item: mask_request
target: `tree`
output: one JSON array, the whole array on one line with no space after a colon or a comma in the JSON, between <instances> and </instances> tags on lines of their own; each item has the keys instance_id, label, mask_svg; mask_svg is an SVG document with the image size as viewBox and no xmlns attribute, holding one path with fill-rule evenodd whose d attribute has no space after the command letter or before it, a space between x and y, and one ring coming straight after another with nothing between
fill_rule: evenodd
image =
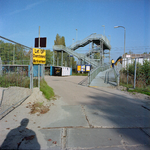
<instances>
[{"instance_id":1,"label":"tree","mask_svg":"<svg viewBox=\"0 0 150 150\"><path fill-rule=\"evenodd\" d=\"M46 50L46 65L52 65L53 61L53 52L50 50Z\"/></svg>"},{"instance_id":2,"label":"tree","mask_svg":"<svg viewBox=\"0 0 150 150\"><path fill-rule=\"evenodd\" d=\"M98 52L99 53L94 53L94 59L100 59L100 53Z\"/></svg>"},{"instance_id":3,"label":"tree","mask_svg":"<svg viewBox=\"0 0 150 150\"><path fill-rule=\"evenodd\" d=\"M30 58L30 52L29 50L31 49L28 49L18 44L8 43L6 43L1 40L0 41L0 56L2 60L3 63L6 64L12 64L14 59L14 63L21 64L29 64Z\"/></svg>"},{"instance_id":4,"label":"tree","mask_svg":"<svg viewBox=\"0 0 150 150\"><path fill-rule=\"evenodd\" d=\"M142 53L145 54L147 54L147 52Z\"/></svg>"},{"instance_id":5,"label":"tree","mask_svg":"<svg viewBox=\"0 0 150 150\"><path fill-rule=\"evenodd\" d=\"M134 53L130 50L129 49L129 54L133 54Z\"/></svg>"},{"instance_id":6,"label":"tree","mask_svg":"<svg viewBox=\"0 0 150 150\"><path fill-rule=\"evenodd\" d=\"M63 36L61 37L58 33L56 36L56 40L54 40L54 45L61 45L66 46L65 43L65 37Z\"/></svg>"}]
</instances>

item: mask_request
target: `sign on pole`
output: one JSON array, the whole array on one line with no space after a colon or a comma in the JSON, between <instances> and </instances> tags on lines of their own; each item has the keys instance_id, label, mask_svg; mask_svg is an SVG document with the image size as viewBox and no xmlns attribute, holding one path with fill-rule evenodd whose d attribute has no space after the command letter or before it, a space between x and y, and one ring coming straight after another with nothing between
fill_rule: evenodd
<instances>
[{"instance_id":1,"label":"sign on pole","mask_svg":"<svg viewBox=\"0 0 150 150\"><path fill-rule=\"evenodd\" d=\"M33 48L33 64L46 64L46 50L35 48Z\"/></svg>"},{"instance_id":2,"label":"sign on pole","mask_svg":"<svg viewBox=\"0 0 150 150\"><path fill-rule=\"evenodd\" d=\"M47 38L45 37L37 37L39 38L35 38L35 47L39 47L37 48L42 47L46 47L47 42Z\"/></svg>"}]
</instances>

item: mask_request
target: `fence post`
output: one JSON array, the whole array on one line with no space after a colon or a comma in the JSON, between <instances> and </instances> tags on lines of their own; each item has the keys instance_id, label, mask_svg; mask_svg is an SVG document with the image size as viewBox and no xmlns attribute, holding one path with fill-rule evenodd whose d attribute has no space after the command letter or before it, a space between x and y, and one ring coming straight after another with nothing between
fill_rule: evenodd
<instances>
[{"instance_id":1,"label":"fence post","mask_svg":"<svg viewBox=\"0 0 150 150\"><path fill-rule=\"evenodd\" d=\"M107 83L109 83L109 72L108 70L107 77Z\"/></svg>"},{"instance_id":2,"label":"fence post","mask_svg":"<svg viewBox=\"0 0 150 150\"><path fill-rule=\"evenodd\" d=\"M33 89L33 59L32 56L33 58L32 52L33 54L33 49L31 47L30 60L30 89Z\"/></svg>"},{"instance_id":3,"label":"fence post","mask_svg":"<svg viewBox=\"0 0 150 150\"><path fill-rule=\"evenodd\" d=\"M40 90L40 64L38 64L38 87Z\"/></svg>"},{"instance_id":4,"label":"fence post","mask_svg":"<svg viewBox=\"0 0 150 150\"><path fill-rule=\"evenodd\" d=\"M135 63L134 76L134 88L135 90L136 82L136 57L135 59Z\"/></svg>"},{"instance_id":5,"label":"fence post","mask_svg":"<svg viewBox=\"0 0 150 150\"><path fill-rule=\"evenodd\" d=\"M0 76L2 76L2 61L0 56Z\"/></svg>"},{"instance_id":6,"label":"fence post","mask_svg":"<svg viewBox=\"0 0 150 150\"><path fill-rule=\"evenodd\" d=\"M128 86L128 82L129 70L129 66L128 57L127 60L127 84Z\"/></svg>"},{"instance_id":7,"label":"fence post","mask_svg":"<svg viewBox=\"0 0 150 150\"><path fill-rule=\"evenodd\" d=\"M107 83L107 70L105 74L105 79L104 83Z\"/></svg>"}]
</instances>

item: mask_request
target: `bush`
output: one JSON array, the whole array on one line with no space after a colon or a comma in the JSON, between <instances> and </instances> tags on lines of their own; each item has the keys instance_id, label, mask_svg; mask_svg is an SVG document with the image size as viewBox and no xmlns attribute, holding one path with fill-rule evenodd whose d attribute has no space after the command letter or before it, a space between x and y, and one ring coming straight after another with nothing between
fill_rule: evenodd
<instances>
[{"instance_id":1,"label":"bush","mask_svg":"<svg viewBox=\"0 0 150 150\"><path fill-rule=\"evenodd\" d=\"M136 85L139 87L144 87L148 85L150 85L150 62L148 60L144 60L143 65L142 65L138 62L137 61L136 76L136 83L137 81ZM123 80L124 76L123 78L124 74L126 78L127 74L127 70L129 74L129 79L133 80L134 78L135 62L134 60L133 64L129 64L129 66L126 66L128 67L122 69L120 73L121 75L121 80L124 84L126 81L127 80ZM133 81L129 82L132 84L131 82Z\"/></svg>"}]
</instances>

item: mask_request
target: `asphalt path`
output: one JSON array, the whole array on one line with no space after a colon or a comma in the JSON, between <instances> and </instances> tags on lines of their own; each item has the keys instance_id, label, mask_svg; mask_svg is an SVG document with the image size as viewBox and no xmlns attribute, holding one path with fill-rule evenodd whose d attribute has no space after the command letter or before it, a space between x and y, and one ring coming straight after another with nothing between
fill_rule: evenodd
<instances>
[{"instance_id":1,"label":"asphalt path","mask_svg":"<svg viewBox=\"0 0 150 150\"><path fill-rule=\"evenodd\" d=\"M50 77L46 76L45 79L49 86L53 87L55 93L59 95L66 106L62 106L63 110L70 112L74 112L74 115L71 116L78 122L78 125L76 124L73 129L68 128L68 132L69 139L66 147L76 148L80 147L81 148L116 149L145 149L150 148L150 115L150 111L144 107L148 100L137 99L132 96L111 86L99 87L87 87L78 85L79 82L85 78L85 77L72 76L68 77ZM71 119L67 123L67 119L59 121L59 126L65 127L69 127L69 123L72 122ZM88 124L80 122L84 120L79 117L81 113L79 107L81 109L85 117ZM111 136L114 141L107 141ZM81 127L81 129L76 129L77 127ZM91 129L82 129L88 127ZM68 110L65 108L70 108ZM101 83L98 84L102 85Z\"/></svg>"},{"instance_id":2,"label":"asphalt path","mask_svg":"<svg viewBox=\"0 0 150 150\"><path fill-rule=\"evenodd\" d=\"M135 98L122 91L116 90L116 88L110 87L88 87L79 85L77 84L87 77L80 76L59 77L49 76L45 76L45 79L49 86L53 88L58 99L50 102L51 104L50 110L48 113L38 116L29 114L29 109L27 105L30 101L29 99L6 116L0 121L0 144L2 148L31 149L61 149L72 150L90 149L95 150L99 149L106 150L142 150L146 150L150 149L150 112L145 105L149 101ZM33 99L36 97L32 95Z\"/></svg>"}]
</instances>

